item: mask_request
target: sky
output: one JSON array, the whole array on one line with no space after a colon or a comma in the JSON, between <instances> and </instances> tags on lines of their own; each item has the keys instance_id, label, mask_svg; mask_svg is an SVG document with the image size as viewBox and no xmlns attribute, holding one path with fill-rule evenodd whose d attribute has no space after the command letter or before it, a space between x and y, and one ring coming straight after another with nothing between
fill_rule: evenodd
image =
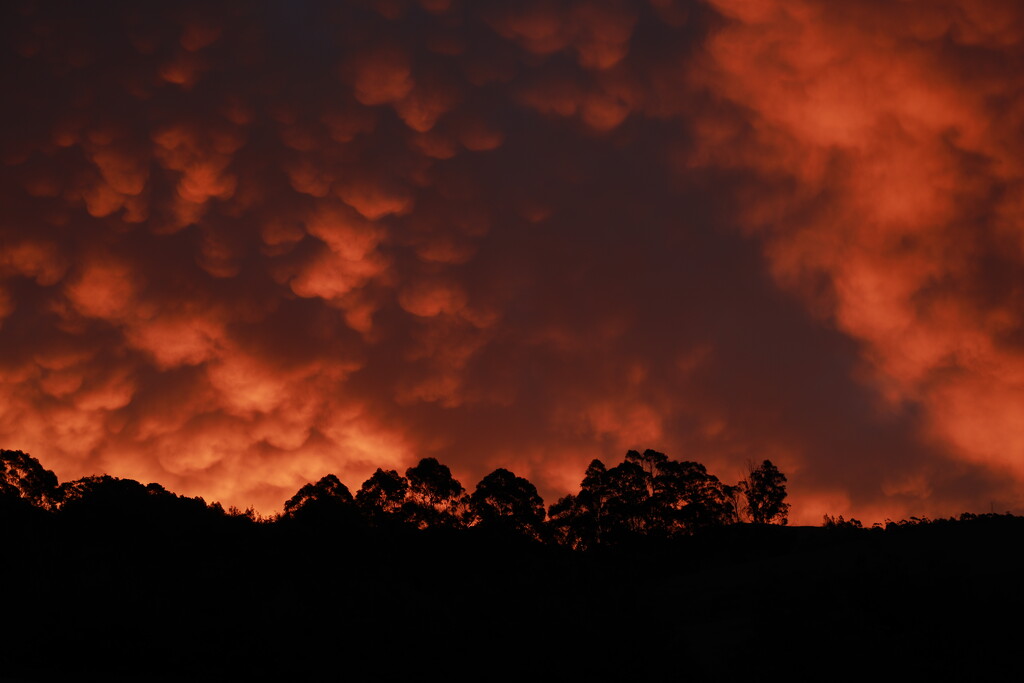
<instances>
[{"instance_id":1,"label":"sky","mask_svg":"<svg viewBox=\"0 0 1024 683\"><path fill-rule=\"evenodd\" d=\"M1024 6L1010 0L350 0L73 3L12 0L0 8L0 445L29 452L64 480L101 473L159 483L176 492L273 513L304 483L334 472L354 491L377 467L404 469L426 456L445 462L468 489L498 466L534 481L548 504L575 490L593 457L614 465L633 447L700 462L728 484L767 458L787 474L792 523L818 524L825 513L865 520L1024 509Z\"/></svg>"}]
</instances>

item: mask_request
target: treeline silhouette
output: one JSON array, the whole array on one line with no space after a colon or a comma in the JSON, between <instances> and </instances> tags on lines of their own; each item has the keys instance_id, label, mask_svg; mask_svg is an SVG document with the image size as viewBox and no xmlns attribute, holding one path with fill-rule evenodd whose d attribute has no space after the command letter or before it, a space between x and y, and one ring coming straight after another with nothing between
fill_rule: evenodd
<instances>
[{"instance_id":1,"label":"treeline silhouette","mask_svg":"<svg viewBox=\"0 0 1024 683\"><path fill-rule=\"evenodd\" d=\"M610 469L596 460L586 470L580 490L545 509L532 483L505 470L495 470L468 493L443 464L427 458L405 472L378 470L353 493L331 474L300 489L273 518L173 494L160 486L101 475L63 483L24 452L2 451L0 457L0 681L129 680L480 680L841 680L885 679L1008 680L1019 670L1016 617L1021 613L1024 519L1008 515L966 515L954 520L905 519L868 529L855 520L827 517L822 527L787 527L783 475L768 462L751 469L743 484L725 485L696 463L676 462L654 451L632 454Z\"/></svg>"},{"instance_id":2,"label":"treeline silhouette","mask_svg":"<svg viewBox=\"0 0 1024 683\"><path fill-rule=\"evenodd\" d=\"M218 502L208 506L203 499L178 496L158 485L102 475L61 483L33 457L21 451L0 450L0 495L51 512L74 516L108 516L120 510L124 515L199 515L202 510L269 523L305 523L376 529L404 526L421 530L478 528L494 533L511 534L581 550L622 542L635 537L673 538L744 521L757 524L788 523L786 477L769 460L749 469L749 476L735 485L725 485L700 463L676 461L650 448L642 453L630 449L621 463L609 469L597 458L587 467L578 494L565 495L547 510L534 484L502 467L490 473L469 494L446 465L427 457L401 475L395 470L377 469L355 494L332 473L303 486L285 503L282 515L264 519L255 510L224 509Z\"/></svg>"}]
</instances>

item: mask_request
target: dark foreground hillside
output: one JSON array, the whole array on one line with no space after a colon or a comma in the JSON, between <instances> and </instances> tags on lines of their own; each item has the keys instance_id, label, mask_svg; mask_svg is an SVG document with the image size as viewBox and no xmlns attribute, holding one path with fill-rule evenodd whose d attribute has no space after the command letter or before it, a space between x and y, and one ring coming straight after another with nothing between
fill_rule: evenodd
<instances>
[{"instance_id":1,"label":"dark foreground hillside","mask_svg":"<svg viewBox=\"0 0 1024 683\"><path fill-rule=\"evenodd\" d=\"M367 530L332 522L257 524L243 516L212 515L199 507L173 518L55 515L12 503L1 514L0 580L3 592L0 676L6 680L475 680L768 680L775 674L801 680L1011 680L1020 669L1024 519L1002 516L873 530L734 525L674 541L643 540L581 553L481 529L416 532L401 528Z\"/></svg>"}]
</instances>

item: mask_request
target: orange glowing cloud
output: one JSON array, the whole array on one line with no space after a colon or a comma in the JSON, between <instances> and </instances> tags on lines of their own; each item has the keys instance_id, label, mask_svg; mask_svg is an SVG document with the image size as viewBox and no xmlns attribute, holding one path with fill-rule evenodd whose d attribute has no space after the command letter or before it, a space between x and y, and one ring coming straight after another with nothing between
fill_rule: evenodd
<instances>
[{"instance_id":1,"label":"orange glowing cloud","mask_svg":"<svg viewBox=\"0 0 1024 683\"><path fill-rule=\"evenodd\" d=\"M435 281L419 282L404 288L399 296L399 301L403 308L414 315L422 317L433 317L445 313L454 314L459 312L466 306L467 300L464 291L456 283Z\"/></svg>"},{"instance_id":2,"label":"orange glowing cloud","mask_svg":"<svg viewBox=\"0 0 1024 683\"><path fill-rule=\"evenodd\" d=\"M788 147L785 167L747 153L743 162L768 174L792 174L802 193L791 212L749 213L751 227L769 234L767 250L778 281L801 292L818 273L828 279L832 299L825 313L845 332L865 343L873 382L889 402L916 402L924 407L929 434L964 459L1010 469L1017 478L1024 456L1014 415L1022 407L1019 390L1020 353L1007 338L1024 320L1014 313L1011 292L981 295L991 275L978 267L986 259L1019 262L1020 251L1007 252L998 246L1009 236L987 216L1004 214L1008 207L995 186L1012 187L1023 181L1016 151L1019 137L1003 127L1008 120L1019 120L1020 108L995 104L993 94L1015 89L1020 76L1009 66L1008 35L1022 35L1024 17L1007 3L990 3L991 14L981 18L974 3L907 3L875 11L856 3L842 8L821 3L722 2L714 4L733 20L709 42L708 51L717 71L696 75L726 97L756 112L764 143ZM982 44L990 56L977 60L971 77L956 53ZM802 215L797 207L824 195L828 198Z\"/></svg>"},{"instance_id":3,"label":"orange glowing cloud","mask_svg":"<svg viewBox=\"0 0 1024 683\"><path fill-rule=\"evenodd\" d=\"M136 277L129 265L115 259L100 255L95 255L83 263L79 273L68 284L66 290L67 298L82 315L115 321L128 315L134 302L134 295L136 288Z\"/></svg>"},{"instance_id":4,"label":"orange glowing cloud","mask_svg":"<svg viewBox=\"0 0 1024 683\"><path fill-rule=\"evenodd\" d=\"M214 357L219 343L225 336L223 325L212 316L191 312L176 315L166 312L153 319L135 321L126 331L126 338L133 348L150 353L157 367L164 370L187 365L197 365Z\"/></svg>"},{"instance_id":5,"label":"orange glowing cloud","mask_svg":"<svg viewBox=\"0 0 1024 683\"><path fill-rule=\"evenodd\" d=\"M727 482L742 476L744 463L770 457L790 476L795 521L817 523L824 512L848 515L951 514L993 500L1010 507L1022 500L1024 451L1015 417L1024 408L1020 266L1024 261L1020 83L1022 11L1008 0L877 3L812 0L531 0L527 2L315 2L299 13L257 6L141 7L117 21L86 14L69 23L57 4L4 7L6 104L0 138L0 445L29 451L65 479L102 472L157 481L176 491L273 513L300 485L334 471L353 489L378 466L401 469L428 455L449 463L467 487L498 466L532 478L549 502L573 489L591 458L617 462L627 448L652 448L706 465Z\"/></svg>"},{"instance_id":6,"label":"orange glowing cloud","mask_svg":"<svg viewBox=\"0 0 1024 683\"><path fill-rule=\"evenodd\" d=\"M351 79L355 98L362 104L372 106L400 101L409 94L413 87L411 60L405 50L400 46L392 44L378 46L359 55L348 68L352 73Z\"/></svg>"}]
</instances>

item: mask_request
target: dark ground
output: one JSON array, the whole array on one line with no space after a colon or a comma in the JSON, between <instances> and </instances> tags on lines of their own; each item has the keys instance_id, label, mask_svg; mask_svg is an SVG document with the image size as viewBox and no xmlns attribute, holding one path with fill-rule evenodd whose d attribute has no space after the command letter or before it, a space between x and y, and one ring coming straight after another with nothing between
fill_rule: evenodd
<instances>
[{"instance_id":1,"label":"dark ground","mask_svg":"<svg viewBox=\"0 0 1024 683\"><path fill-rule=\"evenodd\" d=\"M771 680L1017 680L1021 671L1024 519L1001 516L872 530L736 526L689 538L659 542L646 539L584 554L473 529L459 532L371 531L328 524L256 524L243 517L195 515L189 518L101 517L78 518L21 507L2 511L0 679L13 681L74 680L396 680L414 677L447 680Z\"/></svg>"}]
</instances>

